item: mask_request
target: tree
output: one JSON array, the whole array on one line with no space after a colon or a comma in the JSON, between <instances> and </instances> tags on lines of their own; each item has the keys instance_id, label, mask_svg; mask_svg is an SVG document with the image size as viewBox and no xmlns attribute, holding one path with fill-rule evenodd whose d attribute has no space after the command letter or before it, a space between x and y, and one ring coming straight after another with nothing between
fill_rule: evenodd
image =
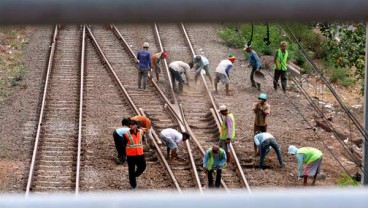
<instances>
[{"instance_id":1,"label":"tree","mask_svg":"<svg viewBox=\"0 0 368 208\"><path fill-rule=\"evenodd\" d=\"M323 46L326 54L326 58L328 61L332 61L335 67L341 67L350 70L354 67L356 68L355 75L355 80L360 80L364 79L364 70L365 48L365 24L363 23L345 24L334 23L330 24L319 24L320 30L323 35L328 39Z\"/></svg>"}]
</instances>

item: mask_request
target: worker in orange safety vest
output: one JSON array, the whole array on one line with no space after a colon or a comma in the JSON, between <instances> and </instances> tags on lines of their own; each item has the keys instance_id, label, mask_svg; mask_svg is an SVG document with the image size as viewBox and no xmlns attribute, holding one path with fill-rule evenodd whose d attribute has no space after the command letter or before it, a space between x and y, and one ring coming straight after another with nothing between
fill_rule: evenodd
<instances>
[{"instance_id":1,"label":"worker in orange safety vest","mask_svg":"<svg viewBox=\"0 0 368 208\"><path fill-rule=\"evenodd\" d=\"M143 137L144 131L138 128L139 121L132 120L129 124L130 130L125 133L123 137L123 143L126 144L126 150L128 167L129 175L129 181L132 188L132 189L136 189L137 187L137 182L136 178L138 177L145 171L146 167L146 163L143 150Z\"/></svg>"}]
</instances>

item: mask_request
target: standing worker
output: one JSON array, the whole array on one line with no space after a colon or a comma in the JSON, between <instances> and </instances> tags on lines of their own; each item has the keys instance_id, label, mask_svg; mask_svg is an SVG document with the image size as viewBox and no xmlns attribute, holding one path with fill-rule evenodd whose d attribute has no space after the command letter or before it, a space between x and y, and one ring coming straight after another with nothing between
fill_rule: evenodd
<instances>
[{"instance_id":1,"label":"standing worker","mask_svg":"<svg viewBox=\"0 0 368 208\"><path fill-rule=\"evenodd\" d=\"M208 149L205 154L203 160L203 168L208 177L208 186L209 188L213 188L213 172L216 171L216 174L215 187L218 188L220 187L222 171L222 169L226 167L226 162L227 160L225 151L223 149L216 145L212 146L214 147Z\"/></svg>"},{"instance_id":2,"label":"standing worker","mask_svg":"<svg viewBox=\"0 0 368 208\"><path fill-rule=\"evenodd\" d=\"M304 178L303 186L307 186L307 182L308 176L313 176L313 180L312 185L313 187L315 184L316 178L318 173L320 173L320 165L321 167L323 153L319 150L315 148L309 147L305 147L299 148L299 149L292 145L291 144L288 148L288 153L294 155L295 155L296 158L298 163L298 179L302 177ZM303 163L307 164L305 169L303 173Z\"/></svg>"},{"instance_id":3,"label":"standing worker","mask_svg":"<svg viewBox=\"0 0 368 208\"><path fill-rule=\"evenodd\" d=\"M174 91L176 88L175 80L178 81L179 88L178 92L181 94L183 91L184 80L183 79L180 75L184 73L186 77L186 84L189 85L189 70L193 67L193 63L186 63L182 61L174 61L169 64L169 70Z\"/></svg>"},{"instance_id":4,"label":"standing worker","mask_svg":"<svg viewBox=\"0 0 368 208\"><path fill-rule=\"evenodd\" d=\"M130 123L130 119L128 119L124 118L121 123L123 127L115 130L113 133L113 136L116 149L118 153L118 157L116 159L116 163L119 165L124 164L126 160L126 146L123 142L123 136L130 128L128 127Z\"/></svg>"},{"instance_id":5,"label":"standing worker","mask_svg":"<svg viewBox=\"0 0 368 208\"><path fill-rule=\"evenodd\" d=\"M254 136L254 146L255 156L260 155L260 159L259 168L262 169L264 168L264 161L265 157L269 152L271 147L274 149L277 155L279 161L280 167L281 169L284 165L282 158L281 151L281 150L274 136L269 133L265 132L261 133L259 133Z\"/></svg>"},{"instance_id":6,"label":"standing worker","mask_svg":"<svg viewBox=\"0 0 368 208\"><path fill-rule=\"evenodd\" d=\"M285 41L281 42L281 46L276 52L274 60L275 66L274 78L273 82L274 88L276 91L278 86L278 81L281 75L281 83L283 91L286 92L287 83L287 79L286 75L287 69L288 51L286 50L287 44Z\"/></svg>"},{"instance_id":7,"label":"standing worker","mask_svg":"<svg viewBox=\"0 0 368 208\"><path fill-rule=\"evenodd\" d=\"M209 62L207 58L203 56L199 55L195 55L193 59L194 66L196 71L195 72L195 82L196 84L199 76L200 76L202 69L205 70L206 74L206 75L209 79L212 86L213 84L213 83L209 67Z\"/></svg>"},{"instance_id":8,"label":"standing worker","mask_svg":"<svg viewBox=\"0 0 368 208\"><path fill-rule=\"evenodd\" d=\"M144 171L146 168L146 163L144 154L143 149L143 134L144 134L143 130L139 129L138 128L138 121L132 120L131 121L129 126L130 130L125 133L123 138L123 142L126 146L127 161L128 165L129 177L129 181L132 188L135 189L137 188L137 183L136 178L140 176Z\"/></svg>"},{"instance_id":9,"label":"standing worker","mask_svg":"<svg viewBox=\"0 0 368 208\"><path fill-rule=\"evenodd\" d=\"M261 87L260 83L256 83L254 80L254 73L260 71L262 65L261 61L256 52L256 51L253 50L251 46L246 46L245 50L249 53L249 61L252 68L251 74L250 75L250 79L253 87L257 88L260 92L261 88Z\"/></svg>"},{"instance_id":10,"label":"standing worker","mask_svg":"<svg viewBox=\"0 0 368 208\"><path fill-rule=\"evenodd\" d=\"M256 132L265 132L267 131L268 119L267 120L269 113L270 115L270 106L267 102L266 104L267 98L267 94L263 93L260 93L258 97L258 99L259 101L254 103L253 106L253 111L255 115L254 128L254 134L255 136Z\"/></svg>"},{"instance_id":11,"label":"standing worker","mask_svg":"<svg viewBox=\"0 0 368 208\"><path fill-rule=\"evenodd\" d=\"M166 58L168 55L169 54L166 51L162 52L156 53L152 55L152 71L155 75L158 82L159 80L159 76L161 72L160 64L161 60ZM152 85L152 83L153 75L151 74L150 78L149 78Z\"/></svg>"},{"instance_id":12,"label":"standing worker","mask_svg":"<svg viewBox=\"0 0 368 208\"><path fill-rule=\"evenodd\" d=\"M140 123L140 127L144 128L145 129L145 133L147 137L148 144L150 148L150 150L155 149L155 147L153 143L152 128L151 124L151 120L148 118L144 116L137 115L137 116L132 117L129 119L137 121Z\"/></svg>"},{"instance_id":13,"label":"standing worker","mask_svg":"<svg viewBox=\"0 0 368 208\"><path fill-rule=\"evenodd\" d=\"M143 90L146 90L147 85L148 73L150 72L151 68L151 54L148 50L149 46L149 43L148 42L144 42L143 47L144 48L137 53L138 71L138 90L142 90L141 86L142 78L143 80Z\"/></svg>"},{"instance_id":14,"label":"standing worker","mask_svg":"<svg viewBox=\"0 0 368 208\"><path fill-rule=\"evenodd\" d=\"M190 138L190 136L187 132L183 132L181 133L176 130L171 128L167 128L162 130L159 135L160 139L166 144L167 148L167 159L172 159L170 160L177 159L178 159L178 154L177 156L178 151L178 147L179 145L182 141L184 142Z\"/></svg>"},{"instance_id":15,"label":"standing worker","mask_svg":"<svg viewBox=\"0 0 368 208\"><path fill-rule=\"evenodd\" d=\"M227 108L225 105L221 105L219 111L220 109L220 113L223 117L223 120L221 126L220 137L219 142L219 146L222 148L226 151L227 161L229 164L231 156L230 153L230 147L231 141L235 139L235 122L234 115L231 113L229 113Z\"/></svg>"},{"instance_id":16,"label":"standing worker","mask_svg":"<svg viewBox=\"0 0 368 208\"><path fill-rule=\"evenodd\" d=\"M235 56L234 55L230 55L228 59L222 60L216 68L215 74L216 72L216 74L214 82L215 88L215 92L218 93L217 87L218 85L218 83L221 79L221 82L225 85L226 91L226 95L229 95L229 74L235 60Z\"/></svg>"}]
</instances>

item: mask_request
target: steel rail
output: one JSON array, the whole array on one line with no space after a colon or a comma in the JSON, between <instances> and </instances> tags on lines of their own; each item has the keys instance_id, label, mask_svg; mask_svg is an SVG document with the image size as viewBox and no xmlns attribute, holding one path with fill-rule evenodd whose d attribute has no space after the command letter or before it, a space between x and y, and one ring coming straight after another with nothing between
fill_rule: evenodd
<instances>
[{"instance_id":1,"label":"steel rail","mask_svg":"<svg viewBox=\"0 0 368 208\"><path fill-rule=\"evenodd\" d=\"M31 188L33 182L34 168L36 161L40 136L42 123L43 123L43 117L46 103L46 99L47 95L49 81L53 63L53 59L55 52L56 46L56 42L58 35L58 25L56 25L54 30L52 42L50 48L50 52L48 60L47 70L44 88L41 106L40 115L38 121L37 130L34 147L31 162L26 190L26 197L28 197L30 192Z\"/></svg>"},{"instance_id":2,"label":"steel rail","mask_svg":"<svg viewBox=\"0 0 368 208\"><path fill-rule=\"evenodd\" d=\"M241 181L243 186L251 193L250 188L239 161L236 155L236 153L231 143L230 144L230 151L232 155L236 165L238 174L240 175ZM218 122L215 123L220 123L221 121L221 117L218 112L217 110L217 106L209 90L205 79L202 73L200 73L203 85L204 85L206 93L209 98L211 102L212 107L215 111L217 116L213 118L216 120L216 118ZM181 23L181 27L182 29L188 44L192 53L193 57L195 56L195 50L194 50L188 35L186 31L186 29L183 23ZM220 132L221 127L222 126L218 126Z\"/></svg>"},{"instance_id":3,"label":"steel rail","mask_svg":"<svg viewBox=\"0 0 368 208\"><path fill-rule=\"evenodd\" d=\"M172 98L172 103L176 105L177 103L177 99L176 95L174 91L172 79L166 59L163 60L163 61L165 68L165 70L167 74L169 80L170 90ZM158 28L156 23L154 23L154 25L156 37L157 40L160 48L160 51L163 52L164 50L161 40L161 39ZM154 81L153 78L152 81Z\"/></svg>"},{"instance_id":4,"label":"steel rail","mask_svg":"<svg viewBox=\"0 0 368 208\"><path fill-rule=\"evenodd\" d=\"M188 132L192 138L192 141L194 141L200 151L203 157L205 154L205 152L198 140L191 129L186 119L185 120L185 115L183 109L182 104L179 104L181 112L182 115L184 119L183 118L186 129L187 127ZM221 184L226 191L229 192L229 190L226 184L223 180L222 178L221 180Z\"/></svg>"},{"instance_id":5,"label":"steel rail","mask_svg":"<svg viewBox=\"0 0 368 208\"><path fill-rule=\"evenodd\" d=\"M85 25L83 25L82 32L81 54L81 59L80 68L81 72L80 93L79 118L78 139L77 161L76 174L75 194L78 196L79 192L80 178L81 155L82 132L83 112L83 101L84 93L83 95L84 89L84 78L85 64L84 66L85 60L85 45L86 29Z\"/></svg>"},{"instance_id":6,"label":"steel rail","mask_svg":"<svg viewBox=\"0 0 368 208\"><path fill-rule=\"evenodd\" d=\"M199 1L195 0L137 0L133 1L115 0L106 0L102 1L94 0L65 0L61 1L49 0L2 0L0 3L0 24L40 24L75 23L79 24L84 23L129 22L133 23L142 22L150 23L155 22L251 22L278 21L297 21L301 22L320 21L335 21L339 20L348 21L360 21L368 19L368 2L365 0L326 0L322 1L318 0L293 0L285 1L265 0L261 1L255 0L234 0L230 3L226 0L203 0ZM203 5L206 5L206 9L203 9ZM258 11L262 8L262 12Z\"/></svg>"},{"instance_id":7,"label":"steel rail","mask_svg":"<svg viewBox=\"0 0 368 208\"><path fill-rule=\"evenodd\" d=\"M135 112L139 113L139 111L137 107L135 105L130 96L128 96L128 93L123 85L115 72L115 71L112 66L103 52L101 47L99 45L89 26L86 26L86 28L88 32L90 37L93 41L92 41L97 49L97 50L102 57L105 64L107 64L108 67L113 75L119 86L123 92L126 97L126 98L131 106Z\"/></svg>"},{"instance_id":8,"label":"steel rail","mask_svg":"<svg viewBox=\"0 0 368 208\"><path fill-rule=\"evenodd\" d=\"M137 57L133 51L129 46L129 45L118 29L117 30L116 26L112 25L113 31L116 36L123 42L122 46L127 49L130 56L134 59L135 63L137 63ZM167 97L165 95L162 90L158 87L157 83L153 80L152 79L154 86L160 95L165 101L169 106L170 108L174 109L173 105L171 103Z\"/></svg>"},{"instance_id":9,"label":"steel rail","mask_svg":"<svg viewBox=\"0 0 368 208\"><path fill-rule=\"evenodd\" d=\"M171 178L172 179L175 186L179 193L182 193L182 191L178 182L170 167L161 150L159 145L158 144L154 139L153 141L154 145L158 153L161 160L161 161L164 165L168 171ZM158 135L157 135L155 131L152 131L153 136L156 140L160 140ZM147 116L142 108L139 108L140 114L147 117Z\"/></svg>"},{"instance_id":10,"label":"steel rail","mask_svg":"<svg viewBox=\"0 0 368 208\"><path fill-rule=\"evenodd\" d=\"M180 110L179 108L175 108L176 105L177 107L177 102L175 94L171 84L171 90L173 101L173 105L164 94L155 81L152 78L152 82L154 86L160 95L165 101L165 109L169 110L170 113L177 122L182 132L187 131L184 125L183 124L183 117L181 117ZM113 26L115 33L118 37L120 40L124 40L123 42L124 44L123 48L129 48L128 52L129 52L131 56L135 58L135 60L137 60L136 56L129 46L121 34L115 26ZM203 192L202 187L199 179L197 170L194 162L191 162L191 167L193 171L194 176L196 179L196 184L200 192ZM156 38L159 43L161 51L163 51L163 47L161 41L161 40L158 29L156 23L154 26L155 30ZM190 144L187 140L185 143L189 155L190 161L195 161L193 160L193 156L191 153L191 149ZM167 64L166 65L165 63L166 70L168 74L169 79L171 77L170 76ZM166 59L165 62L166 63Z\"/></svg>"},{"instance_id":11,"label":"steel rail","mask_svg":"<svg viewBox=\"0 0 368 208\"><path fill-rule=\"evenodd\" d=\"M188 140L184 143L186 143L189 155L190 155L190 160L193 167L196 167L195 161L194 160L193 155L191 150L189 141ZM194 173L197 184L199 184L199 187L198 187L201 193L203 193L203 189L201 185L197 169L195 168L193 168ZM186 124L185 127L189 126L188 125L187 120L185 118L184 112L181 104L179 104L179 107L181 115L185 124ZM194 134L192 134L194 140L198 142L198 140L196 139ZM202 154L203 157L203 148L201 152ZM189 130L190 130L190 128L186 128Z\"/></svg>"},{"instance_id":12,"label":"steel rail","mask_svg":"<svg viewBox=\"0 0 368 208\"><path fill-rule=\"evenodd\" d=\"M93 43L97 49L99 53L103 59L103 62L107 64L108 67L112 74L114 75L115 79L119 84L120 89L122 90L124 95L127 99L137 115L145 115L143 110L142 109L138 109L129 95L125 88L116 74L115 71L105 55L98 43L90 28L87 25L86 29L87 28L89 35L93 41ZM177 181L177 180L173 174L171 169L161 151L156 141L154 139L153 141L160 158L169 173L170 176L178 191L181 192L181 189ZM153 131L154 138L158 141L160 141L160 140L156 133ZM128 44L126 46L129 48Z\"/></svg>"},{"instance_id":13,"label":"steel rail","mask_svg":"<svg viewBox=\"0 0 368 208\"><path fill-rule=\"evenodd\" d=\"M168 106L170 105L165 104L165 109L167 109L170 115L175 118L179 125L182 130L187 130L185 131L189 132L190 136L195 139L193 134L189 126L186 122L186 121L182 112L182 109L179 105L180 115L177 115L177 112L173 109ZM202 188L198 173L195 163L191 149L189 141L188 140L184 142L187 149L192 169L192 173L194 176L196 183L198 190L199 188L200 193L203 193L203 188Z\"/></svg>"}]
</instances>

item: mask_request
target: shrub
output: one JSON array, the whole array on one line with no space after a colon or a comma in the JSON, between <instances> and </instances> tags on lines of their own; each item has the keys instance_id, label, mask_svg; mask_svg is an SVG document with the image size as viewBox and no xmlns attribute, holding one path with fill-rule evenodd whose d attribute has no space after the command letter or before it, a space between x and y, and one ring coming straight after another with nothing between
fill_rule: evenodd
<instances>
[{"instance_id":1,"label":"shrub","mask_svg":"<svg viewBox=\"0 0 368 208\"><path fill-rule=\"evenodd\" d=\"M341 174L339 179L337 179L338 184L341 186L358 186L359 184L358 182L347 174L346 173L342 173L344 174Z\"/></svg>"}]
</instances>

